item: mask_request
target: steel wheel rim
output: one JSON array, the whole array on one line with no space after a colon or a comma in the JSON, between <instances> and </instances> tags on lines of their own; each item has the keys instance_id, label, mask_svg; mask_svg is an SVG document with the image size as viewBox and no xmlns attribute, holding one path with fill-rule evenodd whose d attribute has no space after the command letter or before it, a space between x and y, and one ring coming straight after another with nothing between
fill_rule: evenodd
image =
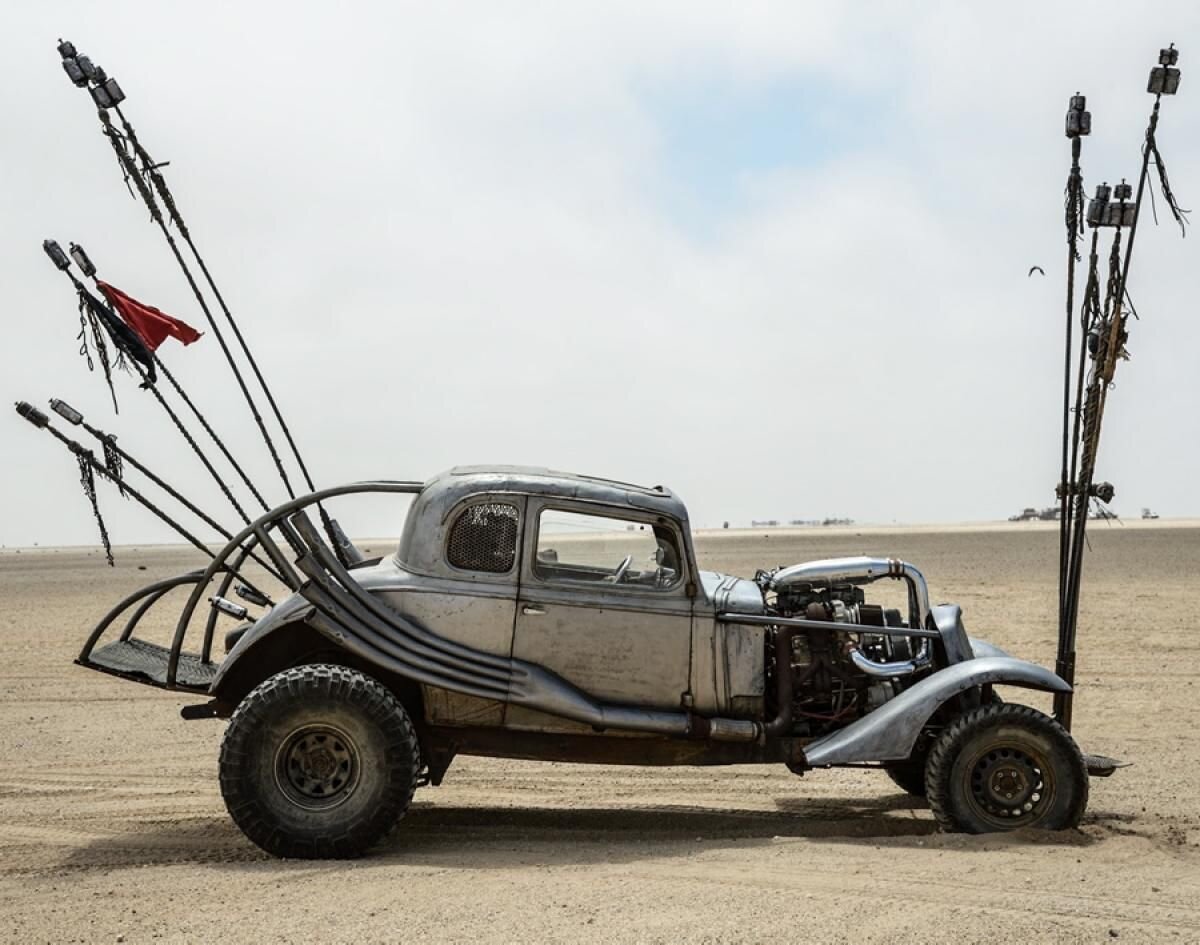
<instances>
[{"instance_id":1,"label":"steel wheel rim","mask_svg":"<svg viewBox=\"0 0 1200 945\"><path fill-rule=\"evenodd\" d=\"M962 775L967 800L977 816L999 829L1012 829L1036 823L1052 807L1056 786L1052 767L1042 753L1012 741L1003 741L978 752L964 765Z\"/></svg>"},{"instance_id":2,"label":"steel wheel rim","mask_svg":"<svg viewBox=\"0 0 1200 945\"><path fill-rule=\"evenodd\" d=\"M340 805L351 796L359 782L361 771L360 753L354 741L343 731L327 724L311 724L296 729L281 742L275 761L275 779L280 790L291 802L304 809L314 811L326 810Z\"/></svg>"}]
</instances>

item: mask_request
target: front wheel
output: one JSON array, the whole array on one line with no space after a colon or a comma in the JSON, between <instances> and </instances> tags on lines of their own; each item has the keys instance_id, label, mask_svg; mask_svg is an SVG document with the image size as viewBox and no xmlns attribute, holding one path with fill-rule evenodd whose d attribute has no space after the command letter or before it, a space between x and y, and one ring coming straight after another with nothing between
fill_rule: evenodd
<instances>
[{"instance_id":1,"label":"front wheel","mask_svg":"<svg viewBox=\"0 0 1200 945\"><path fill-rule=\"evenodd\" d=\"M926 760L924 755L917 755L912 758L896 762L888 762L884 764L884 769L892 781L907 794L922 798L926 796L925 773L925 764Z\"/></svg>"},{"instance_id":2,"label":"front wheel","mask_svg":"<svg viewBox=\"0 0 1200 945\"><path fill-rule=\"evenodd\" d=\"M220 786L229 813L248 838L264 850L280 857L337 858L357 856L388 833L407 812L421 764L417 739L407 712L387 689L362 673L335 665L308 665L286 670L264 681L244 699L230 720L220 751Z\"/></svg>"},{"instance_id":3,"label":"front wheel","mask_svg":"<svg viewBox=\"0 0 1200 945\"><path fill-rule=\"evenodd\" d=\"M1011 830L1026 827L1055 830L1077 827L1087 803L1088 777L1083 757L1071 736L1057 721L1031 708L1012 704L991 704L966 712L947 727L930 750L925 773L926 791L931 810L943 830L976 833Z\"/></svg>"}]
</instances>

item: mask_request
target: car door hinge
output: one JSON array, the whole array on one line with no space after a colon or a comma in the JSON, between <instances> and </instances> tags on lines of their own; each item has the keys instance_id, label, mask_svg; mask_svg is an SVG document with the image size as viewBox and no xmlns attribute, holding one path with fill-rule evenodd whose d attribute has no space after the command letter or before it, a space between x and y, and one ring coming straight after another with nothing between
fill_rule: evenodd
<instances>
[{"instance_id":1,"label":"car door hinge","mask_svg":"<svg viewBox=\"0 0 1200 945\"><path fill-rule=\"evenodd\" d=\"M681 706L685 708L690 709L694 707L694 696L690 691L686 691L681 694Z\"/></svg>"}]
</instances>

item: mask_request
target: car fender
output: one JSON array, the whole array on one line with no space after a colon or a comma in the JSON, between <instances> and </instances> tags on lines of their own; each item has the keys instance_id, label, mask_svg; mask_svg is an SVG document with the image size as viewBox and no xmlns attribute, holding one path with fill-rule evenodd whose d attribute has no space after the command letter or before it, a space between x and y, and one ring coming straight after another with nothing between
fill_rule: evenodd
<instances>
[{"instance_id":1,"label":"car fender","mask_svg":"<svg viewBox=\"0 0 1200 945\"><path fill-rule=\"evenodd\" d=\"M1071 692L1071 686L1045 667L1010 657L988 656L958 663L936 672L917 683L863 718L840 730L821 737L803 748L807 764L813 767L853 763L901 760L909 758L922 730L938 708L951 698L973 687L996 684L1003 684L1050 692Z\"/></svg>"},{"instance_id":2,"label":"car fender","mask_svg":"<svg viewBox=\"0 0 1200 945\"><path fill-rule=\"evenodd\" d=\"M304 621L314 606L298 594L292 594L279 603L241 635L218 668L209 689L210 694L219 697L224 683L236 666L241 665L243 660L254 658L262 641L282 628Z\"/></svg>"},{"instance_id":3,"label":"car fender","mask_svg":"<svg viewBox=\"0 0 1200 945\"><path fill-rule=\"evenodd\" d=\"M996 657L1010 657L1009 653L1001 648L994 645L987 641L976 638L969 638L969 644L975 658Z\"/></svg>"}]
</instances>

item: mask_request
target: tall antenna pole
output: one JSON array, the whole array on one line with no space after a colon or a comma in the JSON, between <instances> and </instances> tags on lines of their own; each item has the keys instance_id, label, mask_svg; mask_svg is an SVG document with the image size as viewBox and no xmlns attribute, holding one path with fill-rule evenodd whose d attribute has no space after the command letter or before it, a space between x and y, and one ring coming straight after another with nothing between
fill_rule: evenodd
<instances>
[{"instance_id":1,"label":"tall antenna pole","mask_svg":"<svg viewBox=\"0 0 1200 945\"><path fill-rule=\"evenodd\" d=\"M1066 319L1064 359L1062 449L1060 483L1068 483L1070 450L1072 357L1072 329L1075 316L1075 269L1079 256L1077 244L1083 229L1083 185L1080 164L1082 137L1091 133L1091 115L1086 109L1086 97L1077 93L1070 101L1065 124L1065 134L1071 140L1072 162L1067 182L1065 203L1068 251L1067 268ZM1061 624L1065 611L1066 577L1069 565L1070 505L1069 489L1061 488L1059 581L1060 585L1059 618Z\"/></svg>"},{"instance_id":2,"label":"tall antenna pole","mask_svg":"<svg viewBox=\"0 0 1200 945\"><path fill-rule=\"evenodd\" d=\"M85 56L78 54L73 44L60 40L58 48L65 72L76 86L88 89L127 183L131 180L164 236L188 282L227 360L270 454L289 498L296 497L287 472L239 367L170 231L154 196L147 184L149 180L176 228L183 237L210 288L217 300L285 438L309 491L315 491L315 485L275 399L231 312L198 250L161 171L166 162L155 162L141 143L133 127L119 108L126 95L118 84ZM322 504L317 504L323 526L341 562L346 565L360 557L353 545ZM108 109L114 110L122 123L123 133L113 128Z\"/></svg>"},{"instance_id":3,"label":"tall antenna pole","mask_svg":"<svg viewBox=\"0 0 1200 945\"><path fill-rule=\"evenodd\" d=\"M25 401L15 403L16 412L36 428L45 430L66 447L76 456L81 465L116 485L123 495L128 495L209 558L215 560L217 556L208 546L117 474L97 461L92 452L54 427L46 414ZM254 592L269 601L270 599L249 580L234 568L224 565L222 570L233 572Z\"/></svg>"},{"instance_id":4,"label":"tall antenna pole","mask_svg":"<svg viewBox=\"0 0 1200 945\"><path fill-rule=\"evenodd\" d=\"M1091 329L1087 337L1087 349L1093 360L1084 400L1075 404L1079 412L1074 449L1078 449L1080 458L1077 479L1062 482L1063 501L1072 500L1069 546L1059 549L1066 560L1066 571L1060 571L1060 619L1057 672L1067 683L1074 684L1078 617L1088 509L1092 497L1108 503L1115 492L1109 483L1095 483L1095 469L1104 410L1118 361L1126 359L1127 318L1124 309L1133 248L1152 154L1158 165L1168 205L1183 226L1181 214L1165 182L1165 173L1157 151L1155 136L1162 96L1175 94L1179 85L1178 52L1173 45L1160 51L1159 64L1151 70L1147 91L1156 96L1145 136L1136 198L1125 181L1113 188L1110 201L1108 187L1101 187L1088 211L1089 224L1116 228L1110 257L1108 286L1103 312L1096 314L1097 276L1090 277L1085 309L1092 314ZM1072 723L1073 692L1055 694L1055 716L1068 731ZM1121 254L1122 230L1127 232L1123 261ZM1060 534L1063 541L1068 541L1067 529ZM1080 363L1080 381L1086 364ZM1091 269L1095 273L1095 252Z\"/></svg>"},{"instance_id":5,"label":"tall antenna pole","mask_svg":"<svg viewBox=\"0 0 1200 945\"><path fill-rule=\"evenodd\" d=\"M130 358L131 365L180 434L222 492L244 524L248 524L250 520L246 512L228 485L154 382L151 374L137 361ZM90 295L85 285L70 271L68 258L55 241L47 239L43 244L44 250L57 267L67 276L85 304L103 304ZM76 257L77 264L81 265L86 275L91 262L85 265L86 255L81 252ZM152 364L161 366L161 362L147 349ZM191 402L183 393L182 388L175 384L176 389L190 406Z\"/></svg>"},{"instance_id":6,"label":"tall antenna pole","mask_svg":"<svg viewBox=\"0 0 1200 945\"><path fill-rule=\"evenodd\" d=\"M229 542L234 537L231 532L117 443L117 437L88 423L83 414L60 399L51 399L49 403L52 410L64 420L87 431L103 448L106 460L105 466L110 476L123 493L127 487L121 465L127 463ZM247 555L257 562L274 577L283 580L276 567L251 551Z\"/></svg>"},{"instance_id":7,"label":"tall antenna pole","mask_svg":"<svg viewBox=\"0 0 1200 945\"><path fill-rule=\"evenodd\" d=\"M172 220L191 247L191 240L160 170L161 165L154 162L139 141L131 125L120 112L119 105L126 97L119 85L87 57L78 53L73 44L67 41L60 41L58 48L65 70L76 86L87 89L97 107L104 134L110 141L127 184L131 183L165 238L199 305L224 355L270 454L289 498L294 498L295 494L277 449L239 366L164 217L159 201L146 181L152 183ZM225 313L249 359L248 348L226 308ZM109 109L115 110L123 125L124 134L113 126ZM255 365L256 378L266 392L265 381ZM274 403L268 392L269 403Z\"/></svg>"},{"instance_id":8,"label":"tall antenna pole","mask_svg":"<svg viewBox=\"0 0 1200 945\"><path fill-rule=\"evenodd\" d=\"M260 491L200 410L163 362L156 351L150 350L149 354L157 371L162 374L234 470L264 511L270 508ZM70 255L85 276L90 278L100 287L96 267L82 246L76 243L70 243Z\"/></svg>"},{"instance_id":9,"label":"tall antenna pole","mask_svg":"<svg viewBox=\"0 0 1200 945\"><path fill-rule=\"evenodd\" d=\"M143 173L149 176L172 221L184 240L218 303L285 438L309 491L315 491L315 486L289 428L267 383L231 311L193 240L189 228L181 216L176 203L159 168L164 165L156 164L142 146L130 122L126 119L119 106L115 106L114 110L120 119L126 136L138 157Z\"/></svg>"}]
</instances>

